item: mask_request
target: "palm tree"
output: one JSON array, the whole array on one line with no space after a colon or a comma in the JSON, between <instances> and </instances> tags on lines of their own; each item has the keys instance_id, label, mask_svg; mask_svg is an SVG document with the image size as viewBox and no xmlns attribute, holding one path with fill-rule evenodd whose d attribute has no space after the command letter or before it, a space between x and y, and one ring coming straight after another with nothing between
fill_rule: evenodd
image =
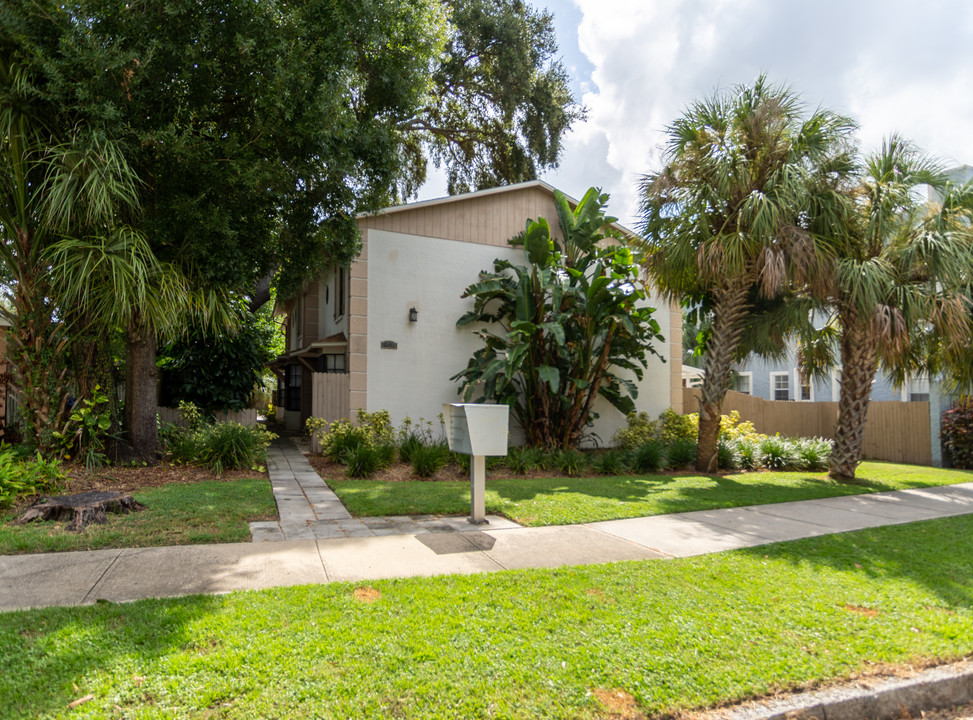
<instances>
[{"instance_id":1,"label":"palm tree","mask_svg":"<svg viewBox=\"0 0 973 720\"><path fill-rule=\"evenodd\" d=\"M44 95L20 66L0 58L0 257L8 282L8 298L13 317L12 358L27 440L47 450L58 419L65 414L70 375L66 362L68 339L63 309L59 312L46 253L60 237L105 230L116 224L118 209L137 205L136 181L117 148L75 118L66 117L43 100Z\"/></svg>"},{"instance_id":2,"label":"palm tree","mask_svg":"<svg viewBox=\"0 0 973 720\"><path fill-rule=\"evenodd\" d=\"M157 260L145 236L124 225L106 236L64 237L52 246L47 254L53 291L73 334L90 338L88 343L75 343L79 355L89 359L85 364L90 368L90 359L99 352L93 343L102 342L118 329L124 330L130 339L134 334L145 347L137 363L127 362L125 425L132 447L147 461L154 461L158 443L156 399L156 346L158 337L171 341L193 323L216 330L225 330L234 328L230 299L226 293L199 291L179 267ZM85 368L78 368L75 376L80 396L84 396L91 382L86 383ZM148 393L142 398L132 392L139 388L148 388ZM148 425L149 432L138 433Z\"/></svg>"},{"instance_id":3,"label":"palm tree","mask_svg":"<svg viewBox=\"0 0 973 720\"><path fill-rule=\"evenodd\" d=\"M665 298L706 306L713 322L705 346L705 377L701 392L697 470L708 473L717 470L717 442L721 404L730 384L732 367L754 303L777 298L792 286L814 282L824 254L819 226L829 227L841 218L842 197L835 191L852 167L852 120L821 109L807 115L798 97L786 88L770 84L762 75L752 86L736 86L695 103L668 128L663 170L641 178L642 228L648 253L647 271Z\"/></svg>"},{"instance_id":4,"label":"palm tree","mask_svg":"<svg viewBox=\"0 0 973 720\"><path fill-rule=\"evenodd\" d=\"M833 362L834 353L827 350L829 336L839 351L841 367L839 409L828 473L835 480L852 480L861 457L872 383L880 364L893 377L901 381L925 363L926 338L932 336L950 346L968 348L970 337L969 303L965 291L973 263L968 192L950 188L941 166L895 135L884 143L882 149L864 160L857 180L848 193L853 201L843 231L834 238L835 259L821 298L832 314L825 326L825 342L806 343L801 354L806 370L819 373ZM925 202L920 191L926 186L936 189L944 199L942 206Z\"/></svg>"}]
</instances>

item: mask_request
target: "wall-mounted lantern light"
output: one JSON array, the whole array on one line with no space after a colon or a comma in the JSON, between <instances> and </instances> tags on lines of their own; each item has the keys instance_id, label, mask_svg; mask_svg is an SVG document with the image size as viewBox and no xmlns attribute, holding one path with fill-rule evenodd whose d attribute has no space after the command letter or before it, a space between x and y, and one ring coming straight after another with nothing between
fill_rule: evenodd
<instances>
[{"instance_id":1,"label":"wall-mounted lantern light","mask_svg":"<svg viewBox=\"0 0 973 720\"><path fill-rule=\"evenodd\" d=\"M408 314L409 321L414 323L418 321L418 311L415 307L411 307Z\"/></svg>"}]
</instances>

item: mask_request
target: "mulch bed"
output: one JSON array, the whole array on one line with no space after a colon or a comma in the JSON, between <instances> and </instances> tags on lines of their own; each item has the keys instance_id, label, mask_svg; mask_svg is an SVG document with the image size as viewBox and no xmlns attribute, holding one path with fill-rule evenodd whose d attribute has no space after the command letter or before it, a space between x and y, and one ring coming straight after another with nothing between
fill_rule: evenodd
<instances>
[{"instance_id":1,"label":"mulch bed","mask_svg":"<svg viewBox=\"0 0 973 720\"><path fill-rule=\"evenodd\" d=\"M385 482L420 481L426 482L469 481L469 474L455 465L449 465L439 470L432 477L421 477L413 473L411 464L398 462L363 479ZM348 479L345 465L335 462L317 453L305 453L305 457L321 477L328 481L339 481ZM544 469L532 470L522 474L514 472L505 467L492 469L487 465L487 479L494 477L531 479L564 477L564 474L556 470ZM653 474L681 475L693 473L690 471L659 471ZM600 473L590 468L578 477L601 477Z\"/></svg>"},{"instance_id":2,"label":"mulch bed","mask_svg":"<svg viewBox=\"0 0 973 720\"><path fill-rule=\"evenodd\" d=\"M153 466L110 466L96 469L90 474L82 467L68 467L69 478L63 493L77 493L92 490L111 490L127 492L173 484L185 484L206 481L230 482L244 478L250 478L268 475L251 470L225 471L221 477L202 467L161 463Z\"/></svg>"}]
</instances>

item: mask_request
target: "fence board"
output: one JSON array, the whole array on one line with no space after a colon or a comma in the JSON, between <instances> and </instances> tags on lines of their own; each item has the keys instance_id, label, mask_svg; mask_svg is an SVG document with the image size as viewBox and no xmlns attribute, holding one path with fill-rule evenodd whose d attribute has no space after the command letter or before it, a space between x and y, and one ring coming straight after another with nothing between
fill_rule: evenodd
<instances>
[{"instance_id":1,"label":"fence board","mask_svg":"<svg viewBox=\"0 0 973 720\"><path fill-rule=\"evenodd\" d=\"M350 408L350 388L349 383L350 373L312 373L312 396L311 417L322 418L330 423L349 416Z\"/></svg>"},{"instance_id":2,"label":"fence board","mask_svg":"<svg viewBox=\"0 0 973 720\"><path fill-rule=\"evenodd\" d=\"M863 449L865 459L924 465L932 464L931 439L928 402L873 402L869 406ZM730 391L723 402L723 414L737 410L743 419L752 422L758 432L770 435L817 437L832 439L838 412L838 402L812 402L770 401L744 394ZM684 413L698 411L699 388L683 388Z\"/></svg>"},{"instance_id":3,"label":"fence board","mask_svg":"<svg viewBox=\"0 0 973 720\"><path fill-rule=\"evenodd\" d=\"M234 422L249 426L257 426L258 409L248 408L241 411L236 411L224 413L218 412L214 414L217 421ZM178 409L158 406L157 412L161 421L167 423L179 426L185 424L181 418Z\"/></svg>"},{"instance_id":4,"label":"fence board","mask_svg":"<svg viewBox=\"0 0 973 720\"><path fill-rule=\"evenodd\" d=\"M350 414L350 373L312 373L312 417L324 419L329 424L344 418L348 418ZM320 428L311 436L312 451L320 451L320 437L326 428Z\"/></svg>"}]
</instances>

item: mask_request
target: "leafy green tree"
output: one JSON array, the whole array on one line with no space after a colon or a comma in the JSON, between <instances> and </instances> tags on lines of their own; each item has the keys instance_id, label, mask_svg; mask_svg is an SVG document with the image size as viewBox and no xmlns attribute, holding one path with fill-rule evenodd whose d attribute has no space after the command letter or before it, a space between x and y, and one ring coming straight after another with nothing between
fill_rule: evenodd
<instances>
[{"instance_id":1,"label":"leafy green tree","mask_svg":"<svg viewBox=\"0 0 973 720\"><path fill-rule=\"evenodd\" d=\"M658 355L651 343L663 341L641 281L635 256L610 225L616 220L603 214L608 197L592 187L573 210L563 193L555 196L562 241L544 218L529 221L524 236L511 242L524 245L528 265L518 265L503 259L495 260L493 273L482 272L480 281L468 287L463 297L473 297L475 307L458 320L457 326L487 323L476 332L485 345L470 359L467 368L452 378L460 381L464 399L508 404L523 428L529 445L565 449L576 447L595 418L594 401L601 395L624 414L633 411L637 388L633 380L641 380L649 354Z\"/></svg>"},{"instance_id":2,"label":"leafy green tree","mask_svg":"<svg viewBox=\"0 0 973 720\"><path fill-rule=\"evenodd\" d=\"M964 348L965 364L969 364L968 348L971 337L968 292L973 256L968 192L949 188L941 166L895 135L879 151L863 160L861 170L848 192L853 202L842 231L833 238L834 261L818 296L831 313L823 329L805 343L802 354L804 366L817 374L832 368L839 357L841 366L839 409L828 475L838 480L852 480L861 457L872 382L881 365L899 382L928 365L929 338L952 348ZM946 196L939 207L926 203L921 192L926 186L937 189Z\"/></svg>"},{"instance_id":3,"label":"leafy green tree","mask_svg":"<svg viewBox=\"0 0 973 720\"><path fill-rule=\"evenodd\" d=\"M561 138L573 123L583 118L586 112L575 103L568 88L568 76L558 60L552 14L538 11L520 0L447 0L443 3L449 22L448 41L433 70L431 88L413 115L400 123L407 154L413 158L415 172L412 188L425 177L425 155L429 154L437 167L445 166L450 194L537 178L538 171L557 166L561 151Z\"/></svg>"},{"instance_id":4,"label":"leafy green tree","mask_svg":"<svg viewBox=\"0 0 973 720\"><path fill-rule=\"evenodd\" d=\"M120 0L10 1L0 19L7 39L48 81L48 94L63 107L77 109L108 128L142 182L140 215L127 218L143 233L161 264L176 267L199 292L248 293L256 309L269 297L270 276L281 297L291 296L326 264L347 264L360 248L355 215L387 205L399 192L411 192L424 177L426 150L450 168L478 167L466 174L477 183L522 180L557 162L561 134L580 113L571 99L562 69L550 60L554 53L550 19L517 2L480 3L480 11L434 0L314 0L304 3L239 0L204 2L188 0L132 4ZM150 313L136 313L128 324L128 430L136 448L148 454L157 440L152 400L157 329ZM512 50L526 53L527 62L517 62ZM467 170L450 170L457 179Z\"/></svg>"},{"instance_id":5,"label":"leafy green tree","mask_svg":"<svg viewBox=\"0 0 973 720\"><path fill-rule=\"evenodd\" d=\"M255 387L262 384L263 370L275 356L275 335L279 334L266 307L259 314L251 314L244 306L237 310L237 322L233 328L218 332L206 327L195 327L189 332L181 335L160 350L159 364L162 370L162 392L171 407L182 401L190 402L208 412L241 410L246 407Z\"/></svg>"},{"instance_id":6,"label":"leafy green tree","mask_svg":"<svg viewBox=\"0 0 973 720\"><path fill-rule=\"evenodd\" d=\"M761 77L751 86L735 86L695 103L668 128L664 168L641 179L642 225L647 251L646 268L665 297L704 306L713 319L706 340L696 468L702 472L716 472L720 410L756 301L776 299L796 287L819 281L823 239L840 220L844 203L835 190L853 166L852 121L824 109L808 114L796 94Z\"/></svg>"}]
</instances>

